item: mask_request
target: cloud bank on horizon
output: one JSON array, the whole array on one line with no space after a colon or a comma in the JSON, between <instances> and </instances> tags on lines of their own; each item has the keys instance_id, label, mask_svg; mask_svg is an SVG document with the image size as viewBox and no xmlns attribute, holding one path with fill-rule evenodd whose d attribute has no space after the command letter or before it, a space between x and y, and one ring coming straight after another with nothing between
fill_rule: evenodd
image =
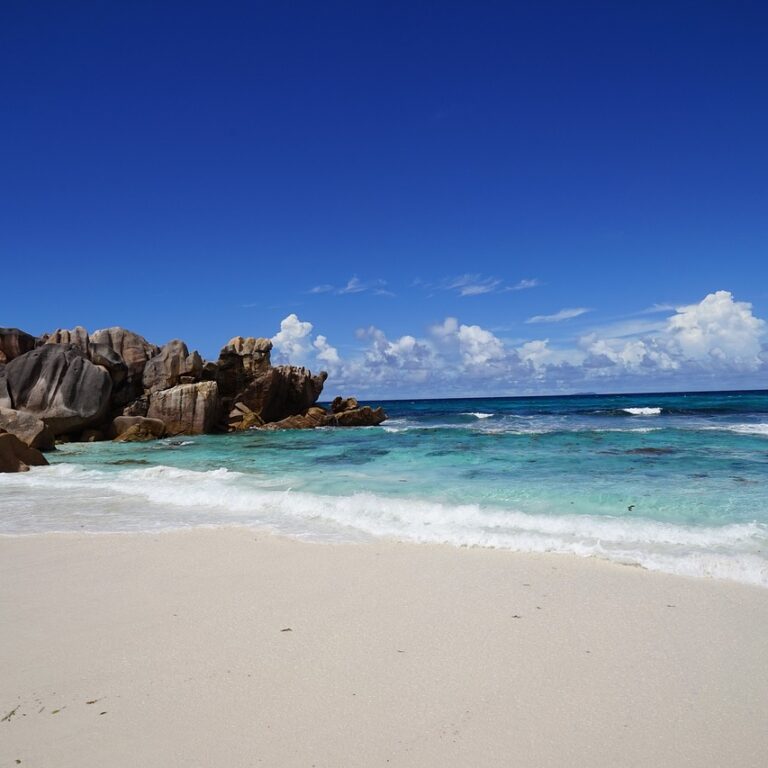
<instances>
[{"instance_id":1,"label":"cloud bank on horizon","mask_svg":"<svg viewBox=\"0 0 768 768\"><path fill-rule=\"evenodd\" d=\"M314 324L291 313L282 320L280 329L273 337L275 362L299 364L329 371L327 394L353 392L372 397L399 397L482 396L591 391L660 391L666 389L730 389L763 387L768 381L768 323L754 314L750 303L736 300L730 291L720 290L707 295L700 302L671 309L662 305L640 314L666 314L658 321L631 319L594 328L567 341L552 342L545 336L527 339L500 338L490 329L463 323L452 315L427 328L421 335L408 334L390 339L382 329L373 326L357 329L358 346L343 355L324 335L315 332ZM558 323L587 313L587 308L575 308L530 318L527 323Z\"/></svg>"}]
</instances>

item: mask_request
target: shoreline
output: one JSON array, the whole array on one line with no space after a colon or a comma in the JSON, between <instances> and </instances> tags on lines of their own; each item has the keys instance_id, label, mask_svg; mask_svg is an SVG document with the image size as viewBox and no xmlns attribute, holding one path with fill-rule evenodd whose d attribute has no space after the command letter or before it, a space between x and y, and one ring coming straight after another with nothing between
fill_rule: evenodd
<instances>
[{"instance_id":1,"label":"shoreline","mask_svg":"<svg viewBox=\"0 0 768 768\"><path fill-rule=\"evenodd\" d=\"M358 543L303 542L238 526L145 533L49 533L0 536L0 619L8 631L0 642L1 718L17 708L9 720L0 721L0 765L114 766L229 765L391 765L396 766L549 765L761 766L768 748L762 714L768 704L768 592L760 587L724 581L664 574L595 558L377 540Z\"/></svg>"}]
</instances>

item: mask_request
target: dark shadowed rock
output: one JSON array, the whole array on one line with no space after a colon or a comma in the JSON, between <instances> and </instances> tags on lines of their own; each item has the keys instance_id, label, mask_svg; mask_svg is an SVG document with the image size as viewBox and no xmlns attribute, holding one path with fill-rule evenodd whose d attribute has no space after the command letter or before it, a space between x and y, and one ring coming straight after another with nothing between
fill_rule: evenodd
<instances>
[{"instance_id":1,"label":"dark shadowed rock","mask_svg":"<svg viewBox=\"0 0 768 768\"><path fill-rule=\"evenodd\" d=\"M149 408L149 396L142 396L130 402L122 408L122 416L146 416Z\"/></svg>"},{"instance_id":2,"label":"dark shadowed rock","mask_svg":"<svg viewBox=\"0 0 768 768\"><path fill-rule=\"evenodd\" d=\"M0 328L0 364L6 363L23 354L35 348L37 339L33 336L17 328Z\"/></svg>"},{"instance_id":3,"label":"dark shadowed rock","mask_svg":"<svg viewBox=\"0 0 768 768\"><path fill-rule=\"evenodd\" d=\"M252 411L265 423L277 421L293 415L302 414L317 401L327 377L325 371L313 376L306 368L293 366L276 366L268 369L256 375L238 399Z\"/></svg>"},{"instance_id":4,"label":"dark shadowed rock","mask_svg":"<svg viewBox=\"0 0 768 768\"><path fill-rule=\"evenodd\" d=\"M201 434L213 431L218 424L220 407L217 382L200 382L193 384L181 384L170 389L154 392L150 397L148 417L161 420L165 425L167 435L172 436L182 434Z\"/></svg>"},{"instance_id":5,"label":"dark shadowed rock","mask_svg":"<svg viewBox=\"0 0 768 768\"><path fill-rule=\"evenodd\" d=\"M186 383L199 382L202 376L203 364L201 357L196 351L190 354L186 345L183 341L176 339L166 344L159 353L148 361L144 367L143 380L144 389L151 393L171 388L181 383L184 378Z\"/></svg>"},{"instance_id":6,"label":"dark shadowed rock","mask_svg":"<svg viewBox=\"0 0 768 768\"><path fill-rule=\"evenodd\" d=\"M115 437L119 437L130 429L134 427L140 426L144 432L148 433L154 438L158 438L162 437L165 431L165 424L160 419L149 418L138 416L121 416L115 418L112 422L110 432L110 436Z\"/></svg>"},{"instance_id":7,"label":"dark shadowed rock","mask_svg":"<svg viewBox=\"0 0 768 768\"><path fill-rule=\"evenodd\" d=\"M124 382L128 375L128 369L126 364L120 355L112 348L105 344L91 342L89 355L91 362L104 368L108 371L116 388Z\"/></svg>"},{"instance_id":8,"label":"dark shadowed rock","mask_svg":"<svg viewBox=\"0 0 768 768\"><path fill-rule=\"evenodd\" d=\"M102 430L94 429L85 429L79 437L78 442L94 442L103 441L105 438L104 434Z\"/></svg>"},{"instance_id":9,"label":"dark shadowed rock","mask_svg":"<svg viewBox=\"0 0 768 768\"><path fill-rule=\"evenodd\" d=\"M46 344L16 358L6 366L5 373L9 395L15 409L31 413L45 422L55 435L81 430L100 421L108 410L112 384L108 373L85 358L79 348L56 344Z\"/></svg>"},{"instance_id":10,"label":"dark shadowed rock","mask_svg":"<svg viewBox=\"0 0 768 768\"><path fill-rule=\"evenodd\" d=\"M0 428L17 437L30 447L43 451L54 449L54 435L45 423L30 413L0 407Z\"/></svg>"},{"instance_id":11,"label":"dark shadowed rock","mask_svg":"<svg viewBox=\"0 0 768 768\"><path fill-rule=\"evenodd\" d=\"M30 447L13 434L0 432L0 473L18 472L27 471L32 466L43 466L49 463L39 450Z\"/></svg>"},{"instance_id":12,"label":"dark shadowed rock","mask_svg":"<svg viewBox=\"0 0 768 768\"><path fill-rule=\"evenodd\" d=\"M71 345L77 347L87 358L89 355L90 339L87 330L81 326L77 326L73 329L58 329L47 336L45 344L54 344Z\"/></svg>"}]
</instances>

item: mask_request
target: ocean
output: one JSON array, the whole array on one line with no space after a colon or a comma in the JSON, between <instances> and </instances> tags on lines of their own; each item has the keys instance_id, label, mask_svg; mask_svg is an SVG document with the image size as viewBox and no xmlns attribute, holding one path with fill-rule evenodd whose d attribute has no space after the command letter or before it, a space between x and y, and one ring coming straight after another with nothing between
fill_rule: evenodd
<instances>
[{"instance_id":1,"label":"ocean","mask_svg":"<svg viewBox=\"0 0 768 768\"><path fill-rule=\"evenodd\" d=\"M16 475L0 475L0 534L13 535L58 531L101 532L155 531L193 526L243 525L303 539L322 541L359 541L381 536L406 541L503 548L516 551L576 553L678 574L726 579L768 587L768 391L391 401L382 403L390 418L382 427L273 432L252 431L227 435L183 437L141 444L66 444L48 457L52 465Z\"/></svg>"}]
</instances>

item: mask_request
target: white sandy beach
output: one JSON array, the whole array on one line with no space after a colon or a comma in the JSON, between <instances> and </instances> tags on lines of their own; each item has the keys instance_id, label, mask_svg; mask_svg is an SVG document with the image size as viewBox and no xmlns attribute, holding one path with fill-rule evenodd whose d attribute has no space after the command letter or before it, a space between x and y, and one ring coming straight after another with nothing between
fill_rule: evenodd
<instances>
[{"instance_id":1,"label":"white sandy beach","mask_svg":"<svg viewBox=\"0 0 768 768\"><path fill-rule=\"evenodd\" d=\"M0 539L0 767L241 766L674 766L763 768L768 756L768 590L730 583L682 578L572 556L530 556L500 551L388 543L325 545L278 539L241 528L142 535L47 535Z\"/></svg>"}]
</instances>

